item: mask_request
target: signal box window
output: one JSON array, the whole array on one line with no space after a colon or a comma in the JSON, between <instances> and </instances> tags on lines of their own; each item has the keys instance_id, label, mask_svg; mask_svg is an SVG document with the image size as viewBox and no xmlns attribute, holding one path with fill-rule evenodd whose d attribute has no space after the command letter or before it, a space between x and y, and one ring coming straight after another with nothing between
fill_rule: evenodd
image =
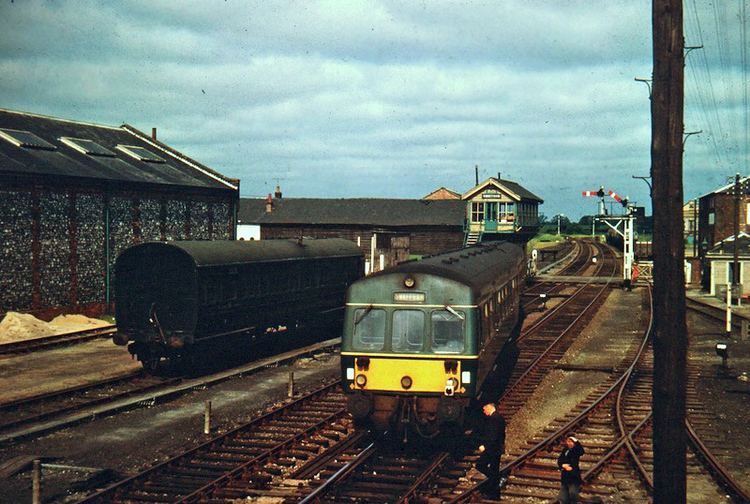
<instances>
[{"instance_id":1,"label":"signal box window","mask_svg":"<svg viewBox=\"0 0 750 504\"><path fill-rule=\"evenodd\" d=\"M392 342L392 351L417 352L421 350L424 333L424 326L425 316L424 312L417 310L396 310L393 315Z\"/></svg>"},{"instance_id":2,"label":"signal box window","mask_svg":"<svg viewBox=\"0 0 750 504\"><path fill-rule=\"evenodd\" d=\"M471 203L471 214L472 212L471 218L472 222L480 222L484 220L484 203Z\"/></svg>"},{"instance_id":3,"label":"signal box window","mask_svg":"<svg viewBox=\"0 0 750 504\"><path fill-rule=\"evenodd\" d=\"M463 312L457 312L458 316L448 311L436 311L431 314L432 332L432 350L436 353L460 353L464 351L464 322L465 316Z\"/></svg>"},{"instance_id":4,"label":"signal box window","mask_svg":"<svg viewBox=\"0 0 750 504\"><path fill-rule=\"evenodd\" d=\"M353 344L353 350L382 350L384 345L385 333L385 324L386 318L384 310L363 308L355 310L354 319Z\"/></svg>"}]
</instances>

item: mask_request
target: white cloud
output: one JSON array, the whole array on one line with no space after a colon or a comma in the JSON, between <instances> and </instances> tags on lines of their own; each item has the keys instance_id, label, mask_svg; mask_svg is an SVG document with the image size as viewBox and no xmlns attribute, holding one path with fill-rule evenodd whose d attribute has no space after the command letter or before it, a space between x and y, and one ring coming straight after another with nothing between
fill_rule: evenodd
<instances>
[{"instance_id":1,"label":"white cloud","mask_svg":"<svg viewBox=\"0 0 750 504\"><path fill-rule=\"evenodd\" d=\"M244 194L262 195L280 178L286 196L349 196L418 197L441 185L462 191L474 183L473 165L479 163L483 178L501 171L546 199L544 213L582 214L580 191L603 184L645 202L648 188L630 175L648 173L650 150L649 102L646 87L632 79L651 74L650 2L621 0L592 5L585 1L430 2L370 1L208 1L46 2L0 3L0 106L108 124L127 122L145 130L156 125L163 140L218 170L241 179ZM717 47L736 48L737 30L711 38L714 18L701 10L701 32L686 7L686 35L707 45L694 71L698 84L687 69L685 126L706 131L686 145L686 195L699 193L716 178L717 158L738 161L742 130L742 85L736 57L723 60ZM710 79L719 110L700 108ZM723 6L716 23L737 23L728 7Z\"/></svg>"}]
</instances>

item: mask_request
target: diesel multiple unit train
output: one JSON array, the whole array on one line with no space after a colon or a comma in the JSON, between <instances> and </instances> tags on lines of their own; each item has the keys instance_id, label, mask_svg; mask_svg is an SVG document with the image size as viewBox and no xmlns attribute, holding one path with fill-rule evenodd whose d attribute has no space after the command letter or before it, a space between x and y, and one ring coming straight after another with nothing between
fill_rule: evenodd
<instances>
[{"instance_id":1,"label":"diesel multiple unit train","mask_svg":"<svg viewBox=\"0 0 750 504\"><path fill-rule=\"evenodd\" d=\"M128 346L129 351L150 370L179 362L190 368L194 360L215 347L242 343L253 348L273 346L276 341L290 347L290 338L310 340L310 333L321 339L340 334L346 288L362 276L364 268L362 251L353 243L342 239L302 239L296 240L228 241L184 241L143 243L126 249L117 257L115 285L117 334L114 343Z\"/></svg>"},{"instance_id":2,"label":"diesel multiple unit train","mask_svg":"<svg viewBox=\"0 0 750 504\"><path fill-rule=\"evenodd\" d=\"M491 242L461 250L401 264L370 276L353 284L348 290L341 353L342 382L350 412L361 423L369 422L379 431L401 431L405 425L425 437L433 437L447 425L462 425L467 407L478 398L485 383L490 381L499 354L515 336L521 321L520 296L526 273L525 251L519 246L508 242Z\"/></svg>"}]
</instances>

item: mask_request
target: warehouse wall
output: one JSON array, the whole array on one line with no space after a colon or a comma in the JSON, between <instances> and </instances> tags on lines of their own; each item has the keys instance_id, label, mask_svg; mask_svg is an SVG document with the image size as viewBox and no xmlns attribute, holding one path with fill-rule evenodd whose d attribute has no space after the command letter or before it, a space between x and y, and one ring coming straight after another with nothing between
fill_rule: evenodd
<instances>
[{"instance_id":1,"label":"warehouse wall","mask_svg":"<svg viewBox=\"0 0 750 504\"><path fill-rule=\"evenodd\" d=\"M101 191L82 188L57 189L36 187L31 189L0 190L0 311L26 311L45 318L61 312L72 311L94 314L107 310L107 287L114 283L113 266L118 253L131 245L145 241L176 239L232 239L234 226L233 199L227 198L173 194L121 193L108 195Z\"/></svg>"}]
</instances>

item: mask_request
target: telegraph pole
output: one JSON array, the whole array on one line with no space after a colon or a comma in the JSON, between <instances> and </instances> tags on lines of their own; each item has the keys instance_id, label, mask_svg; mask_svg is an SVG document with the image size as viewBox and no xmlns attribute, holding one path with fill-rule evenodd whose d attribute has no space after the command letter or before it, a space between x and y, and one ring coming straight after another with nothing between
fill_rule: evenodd
<instances>
[{"instance_id":1,"label":"telegraph pole","mask_svg":"<svg viewBox=\"0 0 750 504\"><path fill-rule=\"evenodd\" d=\"M684 270L684 250L682 224L683 189L682 184L684 52L682 0L652 0L653 46L653 90L651 102L652 128L651 150L653 191L652 200L654 211L654 373L653 394L654 504L680 504L686 502L686 435L685 431L687 330L685 316Z\"/></svg>"}]
</instances>

